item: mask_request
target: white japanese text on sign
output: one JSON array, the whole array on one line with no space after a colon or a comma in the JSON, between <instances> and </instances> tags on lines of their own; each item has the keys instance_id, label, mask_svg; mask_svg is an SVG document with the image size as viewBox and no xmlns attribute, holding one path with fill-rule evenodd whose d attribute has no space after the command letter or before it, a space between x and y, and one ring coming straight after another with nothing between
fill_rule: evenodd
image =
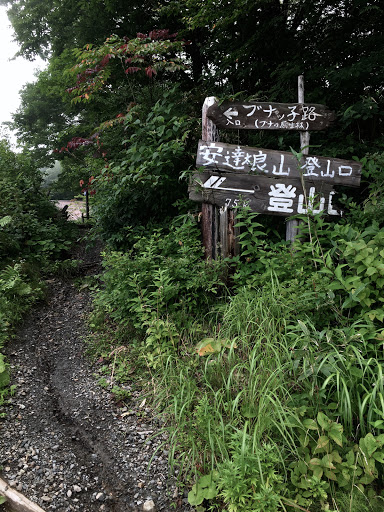
<instances>
[{"instance_id":1,"label":"white japanese text on sign","mask_svg":"<svg viewBox=\"0 0 384 512\"><path fill-rule=\"evenodd\" d=\"M302 176L310 180L319 181L319 180L352 186L358 186L360 181L361 164L352 161L305 155L303 155L300 164L292 153L282 152L237 146L213 142L207 143L200 141L197 157L197 165L200 166L220 169L229 171L268 175L272 177L284 177L289 178Z\"/></svg>"}]
</instances>

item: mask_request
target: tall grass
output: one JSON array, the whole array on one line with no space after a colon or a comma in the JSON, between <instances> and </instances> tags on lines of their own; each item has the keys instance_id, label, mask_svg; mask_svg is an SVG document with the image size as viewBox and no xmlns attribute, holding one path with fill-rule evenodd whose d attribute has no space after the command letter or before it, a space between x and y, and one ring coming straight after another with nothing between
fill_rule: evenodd
<instances>
[{"instance_id":1,"label":"tall grass","mask_svg":"<svg viewBox=\"0 0 384 512\"><path fill-rule=\"evenodd\" d=\"M252 440L252 449L256 451L258 446L268 440L278 446L281 454L286 450L294 453L296 445L294 435L290 427L294 413L285 406L290 397L291 377L287 364L290 359L289 337L285 336L284 305L276 293L245 289L233 299L224 312L219 337L231 340L229 348L208 357L200 357L196 354L190 354L184 363L178 359L169 358L164 370L162 384L163 393L158 396L159 401L168 404L167 411L177 426L173 433L174 453L179 452L181 459L189 462L184 468L186 473L193 471L208 472L219 462L229 457L228 448L233 433L246 431ZM284 466L284 455L280 459Z\"/></svg>"},{"instance_id":2,"label":"tall grass","mask_svg":"<svg viewBox=\"0 0 384 512\"><path fill-rule=\"evenodd\" d=\"M221 352L202 357L192 351L181 357L168 359L163 371L158 400L172 425L171 445L171 459L181 466L184 478L196 481L201 476L218 468L224 500L233 500L231 510L243 510L228 488L235 487L239 481L258 482L261 487L255 495L265 496L270 486L282 492L282 481L289 485L290 465L304 459L300 448L300 435L304 433L303 420L315 419L319 413L325 413L331 420L342 424L349 446L369 432L380 433L384 428L383 376L381 362L376 358L367 356L357 327L326 329L318 332L307 318L295 318L295 307L291 297L286 300L276 279L260 289L244 288L229 301L222 314L219 331L215 330L216 339L223 340Z\"/></svg>"}]
</instances>

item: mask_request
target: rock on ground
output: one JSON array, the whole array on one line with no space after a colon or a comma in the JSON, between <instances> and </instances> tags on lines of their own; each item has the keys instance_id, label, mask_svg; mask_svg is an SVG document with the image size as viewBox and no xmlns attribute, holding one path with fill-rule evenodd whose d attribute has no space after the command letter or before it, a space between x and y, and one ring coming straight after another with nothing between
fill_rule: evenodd
<instances>
[{"instance_id":1,"label":"rock on ground","mask_svg":"<svg viewBox=\"0 0 384 512\"><path fill-rule=\"evenodd\" d=\"M153 436L161 430L156 420L145 419L138 412L143 399L139 391L134 393L129 408L133 413L124 415L112 399L110 393L98 385L90 363L84 355L84 338L87 333L85 321L90 308L90 299L87 293L79 291L69 282L54 278L50 283L50 291L47 303L38 307L29 315L14 341L8 344L6 351L12 370L12 382L18 389L5 410L7 416L0 420L0 473L8 483L47 511L116 512L142 511L145 503L153 501L157 512L173 510L190 511L185 495L175 501L176 490L169 478L165 435Z\"/></svg>"}]
</instances>

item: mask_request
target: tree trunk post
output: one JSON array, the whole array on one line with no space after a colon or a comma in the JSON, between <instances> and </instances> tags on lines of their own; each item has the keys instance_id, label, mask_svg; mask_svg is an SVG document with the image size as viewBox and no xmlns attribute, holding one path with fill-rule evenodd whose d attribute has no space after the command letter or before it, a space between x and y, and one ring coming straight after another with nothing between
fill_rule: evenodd
<instances>
[{"instance_id":1,"label":"tree trunk post","mask_svg":"<svg viewBox=\"0 0 384 512\"><path fill-rule=\"evenodd\" d=\"M286 240L293 243L295 239L298 235L298 230L300 223L300 221L296 219L292 220L288 220L286 223ZM303 155L307 155L309 152L310 133L307 131L303 132L300 132L300 150ZM298 103L304 103L304 76L300 75L298 78Z\"/></svg>"},{"instance_id":2,"label":"tree trunk post","mask_svg":"<svg viewBox=\"0 0 384 512\"><path fill-rule=\"evenodd\" d=\"M207 259L215 258L217 254L217 248L219 224L218 219L219 219L218 210L216 206L206 203L202 203L202 237L205 250L205 255ZM219 141L219 133L216 126L207 116L207 109L216 102L215 97L207 97L204 102L202 109L202 140L206 142L212 142ZM220 215L220 223L222 220L222 215Z\"/></svg>"},{"instance_id":3,"label":"tree trunk post","mask_svg":"<svg viewBox=\"0 0 384 512\"><path fill-rule=\"evenodd\" d=\"M86 205L86 219L89 220L89 193L87 189L85 193Z\"/></svg>"}]
</instances>

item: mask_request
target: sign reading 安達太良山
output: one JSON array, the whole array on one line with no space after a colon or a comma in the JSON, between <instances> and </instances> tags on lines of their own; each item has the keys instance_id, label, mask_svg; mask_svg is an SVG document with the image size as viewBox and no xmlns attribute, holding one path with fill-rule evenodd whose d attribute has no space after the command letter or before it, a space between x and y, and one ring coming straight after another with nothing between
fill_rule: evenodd
<instances>
[{"instance_id":1,"label":"sign reading \u5b89\u9054\u592a\u826f\u5c71","mask_svg":"<svg viewBox=\"0 0 384 512\"><path fill-rule=\"evenodd\" d=\"M219 172L205 172L195 174L191 182L189 196L191 200L213 204L219 207L233 208L243 205L248 205L254 212L287 217L294 215L311 213L316 214L322 212L328 215L340 215L339 211L334 207L332 200L335 193L330 183L322 182L306 181L303 186L301 179L295 178L288 181L283 178L271 178L266 176Z\"/></svg>"},{"instance_id":2,"label":"sign reading \u5b89\u9054\u592a\u826f\u5c71","mask_svg":"<svg viewBox=\"0 0 384 512\"><path fill-rule=\"evenodd\" d=\"M296 178L318 182L325 182L335 185L358 187L360 183L361 169L361 163L354 161L307 155L303 155L300 164L293 153L234 145L217 142L211 142L199 141L196 163L198 167L239 173L264 175L273 178L282 178L289 179Z\"/></svg>"},{"instance_id":3,"label":"sign reading \u5b89\u9054\u592a\u826f\u5c71","mask_svg":"<svg viewBox=\"0 0 384 512\"><path fill-rule=\"evenodd\" d=\"M334 119L334 112L330 111L325 105L292 103L288 104L280 103L270 103L260 102L256 103L224 102L221 104L215 104L209 107L207 112L207 116L218 128L231 129L285 130L305 131L322 130L328 128Z\"/></svg>"}]
</instances>

